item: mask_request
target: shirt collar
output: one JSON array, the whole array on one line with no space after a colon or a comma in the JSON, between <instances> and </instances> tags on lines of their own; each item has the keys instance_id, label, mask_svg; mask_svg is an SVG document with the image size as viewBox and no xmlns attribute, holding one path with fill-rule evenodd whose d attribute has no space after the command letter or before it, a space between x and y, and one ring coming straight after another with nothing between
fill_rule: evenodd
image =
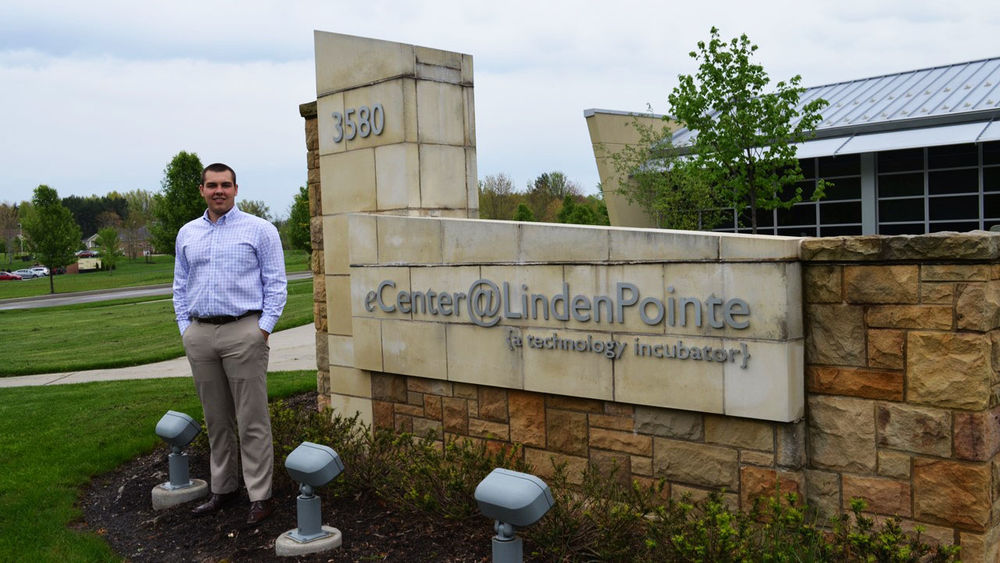
<instances>
[{"instance_id":1,"label":"shirt collar","mask_svg":"<svg viewBox=\"0 0 1000 563\"><path fill-rule=\"evenodd\" d=\"M242 213L234 203L234 206L226 213L220 216L216 224L224 224L237 219ZM205 221L211 224L212 222L210 218L208 209L206 209L202 217Z\"/></svg>"}]
</instances>

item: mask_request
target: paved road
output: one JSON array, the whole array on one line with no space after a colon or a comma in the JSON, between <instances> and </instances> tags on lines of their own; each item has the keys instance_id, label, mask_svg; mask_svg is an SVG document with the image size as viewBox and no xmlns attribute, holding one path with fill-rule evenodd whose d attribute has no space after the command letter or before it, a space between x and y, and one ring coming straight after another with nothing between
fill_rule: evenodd
<instances>
[{"instance_id":1,"label":"paved road","mask_svg":"<svg viewBox=\"0 0 1000 563\"><path fill-rule=\"evenodd\" d=\"M0 300L0 310L27 309L103 301L117 299L164 295L169 296L172 292L171 284L161 284L163 285L147 286L59 294L50 294L41 296ZM287 275L289 281L311 278L311 272L297 272Z\"/></svg>"}]
</instances>

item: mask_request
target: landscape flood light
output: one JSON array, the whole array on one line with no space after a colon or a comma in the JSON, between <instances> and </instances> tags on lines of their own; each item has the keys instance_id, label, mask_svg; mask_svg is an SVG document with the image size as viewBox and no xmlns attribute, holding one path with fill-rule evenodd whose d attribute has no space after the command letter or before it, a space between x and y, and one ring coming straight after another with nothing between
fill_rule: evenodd
<instances>
[{"instance_id":1,"label":"landscape flood light","mask_svg":"<svg viewBox=\"0 0 1000 563\"><path fill-rule=\"evenodd\" d=\"M202 431L200 426L190 415L169 410L158 422L155 429L156 434L170 446L172 452L168 455L169 467L169 481L154 487L152 494L153 508L159 510L198 498L207 493L207 484L202 480L190 480L188 457L181 451Z\"/></svg>"},{"instance_id":2,"label":"landscape flood light","mask_svg":"<svg viewBox=\"0 0 1000 563\"><path fill-rule=\"evenodd\" d=\"M477 485L474 495L480 510L484 515L495 520L494 528L496 533L492 541L492 555L494 563L520 563L523 559L523 540L515 535L516 529L535 524L554 504L554 499L547 484L536 476L497 467Z\"/></svg>"},{"instance_id":3,"label":"landscape flood light","mask_svg":"<svg viewBox=\"0 0 1000 563\"><path fill-rule=\"evenodd\" d=\"M309 442L303 442L287 456L285 466L291 478L300 484L300 494L297 498L297 529L288 531L279 536L274 547L278 556L296 556L320 552L339 547L342 542L341 532L335 528L322 525L321 506L320 498L315 495L315 489L330 482L342 473L344 466L338 454L329 447Z\"/></svg>"}]
</instances>

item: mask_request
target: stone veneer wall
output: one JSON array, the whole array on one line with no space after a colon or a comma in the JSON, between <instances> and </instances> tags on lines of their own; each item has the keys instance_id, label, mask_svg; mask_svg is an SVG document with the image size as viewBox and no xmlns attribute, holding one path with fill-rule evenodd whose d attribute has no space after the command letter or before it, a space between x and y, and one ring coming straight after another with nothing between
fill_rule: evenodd
<instances>
[{"instance_id":1,"label":"stone veneer wall","mask_svg":"<svg viewBox=\"0 0 1000 563\"><path fill-rule=\"evenodd\" d=\"M964 561L1000 561L1000 282L1000 235L976 234L806 239L802 245L806 358L807 416L802 422L778 423L374 372L370 373L374 427L421 434L431 430L448 438L467 437L497 448L512 442L522 444L525 458L543 478L551 475L553 461L567 463L571 477L578 480L588 462L605 469L619 466L621 478L645 482L665 478L665 496L702 495L721 488L731 506L747 507L755 496L770 491L777 479L783 490L799 492L826 516L849 507L850 498L865 498L872 515L900 515L905 529L923 526L925 540L960 544ZM317 342L318 386L321 407L331 402L315 112L315 104L304 104L299 110L306 120Z\"/></svg>"}]
</instances>

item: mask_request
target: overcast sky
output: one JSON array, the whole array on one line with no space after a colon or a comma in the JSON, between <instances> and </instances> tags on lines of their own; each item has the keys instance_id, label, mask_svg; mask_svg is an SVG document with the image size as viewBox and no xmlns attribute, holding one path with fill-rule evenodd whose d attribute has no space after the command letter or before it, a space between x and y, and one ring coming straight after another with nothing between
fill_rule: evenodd
<instances>
[{"instance_id":1,"label":"overcast sky","mask_svg":"<svg viewBox=\"0 0 1000 563\"><path fill-rule=\"evenodd\" d=\"M28 200L37 184L48 184L62 195L102 195L112 190L159 190L165 164L180 150L195 151L204 163L224 160L238 170L241 199L263 199L276 215L286 215L296 189L306 181L303 123L297 105L315 99L313 29L356 35L473 54L479 176L507 172L519 189L543 172L559 170L590 193L599 181L583 113L586 108L667 112L667 96L680 73L694 73L696 63L686 55L717 26L725 39L745 33L760 47L757 58L775 82L800 73L806 87L1000 55L1000 1L984 0L951 3L910 0L647 2L626 0L586 1L363 0L256 0L88 1L4 0L0 5L0 202Z\"/></svg>"}]
</instances>

